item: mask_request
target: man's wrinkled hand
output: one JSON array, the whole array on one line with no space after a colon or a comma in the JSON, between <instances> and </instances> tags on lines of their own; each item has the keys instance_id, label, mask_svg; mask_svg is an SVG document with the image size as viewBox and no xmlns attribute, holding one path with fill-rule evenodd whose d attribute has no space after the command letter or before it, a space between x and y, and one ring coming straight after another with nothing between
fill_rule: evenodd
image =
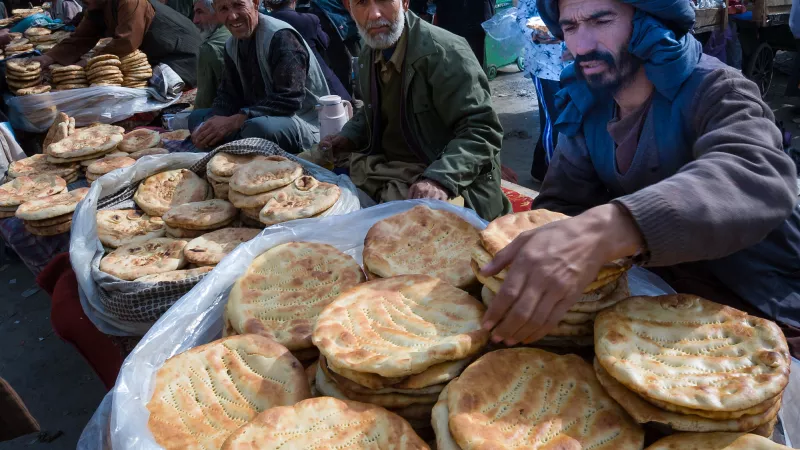
<instances>
[{"instance_id":1,"label":"man's wrinkled hand","mask_svg":"<svg viewBox=\"0 0 800 450\"><path fill-rule=\"evenodd\" d=\"M437 182L429 179L422 179L411 185L408 192L408 199L432 199L446 201L449 199L450 195L447 189Z\"/></svg>"},{"instance_id":2,"label":"man's wrinkled hand","mask_svg":"<svg viewBox=\"0 0 800 450\"><path fill-rule=\"evenodd\" d=\"M602 266L610 261L634 254L642 246L642 238L635 224L624 208L610 204L595 208L579 216L551 223L522 234L496 255L493 261L482 269L482 274L488 277L496 274L508 266L509 270L501 287L483 319L484 328L491 331L495 342L505 341L506 345L529 344L546 336L558 323L577 300L585 289L597 276Z\"/></svg>"},{"instance_id":3,"label":"man's wrinkled hand","mask_svg":"<svg viewBox=\"0 0 800 450\"><path fill-rule=\"evenodd\" d=\"M325 152L329 152L332 156L335 159L347 154L352 153L356 151L355 144L350 139L340 135L329 135L322 139L318 147Z\"/></svg>"},{"instance_id":4,"label":"man's wrinkled hand","mask_svg":"<svg viewBox=\"0 0 800 450\"><path fill-rule=\"evenodd\" d=\"M46 55L42 55L31 58L31 61L39 62L41 66L42 70L48 67L54 63L54 59Z\"/></svg>"},{"instance_id":5,"label":"man's wrinkled hand","mask_svg":"<svg viewBox=\"0 0 800 450\"><path fill-rule=\"evenodd\" d=\"M236 133L243 125L246 117L240 113L229 117L223 116L215 116L208 119L192 134L192 142L197 148L204 149L209 148L219 143L229 135Z\"/></svg>"}]
</instances>

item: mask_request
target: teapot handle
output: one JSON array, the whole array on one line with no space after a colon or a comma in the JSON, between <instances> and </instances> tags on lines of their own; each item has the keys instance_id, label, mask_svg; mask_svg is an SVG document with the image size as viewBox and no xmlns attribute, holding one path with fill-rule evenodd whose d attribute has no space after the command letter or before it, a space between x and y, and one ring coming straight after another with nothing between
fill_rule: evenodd
<instances>
[{"instance_id":1,"label":"teapot handle","mask_svg":"<svg viewBox=\"0 0 800 450\"><path fill-rule=\"evenodd\" d=\"M353 112L353 108L352 103L346 100L342 100L342 104L344 104L346 109L348 120L353 118L354 113Z\"/></svg>"}]
</instances>

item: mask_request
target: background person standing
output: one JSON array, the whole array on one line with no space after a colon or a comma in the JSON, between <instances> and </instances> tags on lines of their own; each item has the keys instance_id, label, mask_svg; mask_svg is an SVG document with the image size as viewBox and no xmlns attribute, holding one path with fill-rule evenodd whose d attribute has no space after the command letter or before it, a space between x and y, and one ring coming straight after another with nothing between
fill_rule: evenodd
<instances>
[{"instance_id":1,"label":"background person standing","mask_svg":"<svg viewBox=\"0 0 800 450\"><path fill-rule=\"evenodd\" d=\"M466 39L482 67L484 67L485 57L485 42L486 36L481 24L491 18L494 14L495 0L436 0L436 25Z\"/></svg>"}]
</instances>

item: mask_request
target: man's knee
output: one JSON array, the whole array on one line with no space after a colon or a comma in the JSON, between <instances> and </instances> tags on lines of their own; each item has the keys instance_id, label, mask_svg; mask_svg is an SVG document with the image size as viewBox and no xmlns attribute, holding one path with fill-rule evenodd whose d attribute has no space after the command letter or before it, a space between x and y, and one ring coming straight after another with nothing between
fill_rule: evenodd
<instances>
[{"instance_id":1,"label":"man's knee","mask_svg":"<svg viewBox=\"0 0 800 450\"><path fill-rule=\"evenodd\" d=\"M293 153L297 153L303 150L299 144L298 131L297 126L291 118L285 117L260 117L246 120L240 132L241 138L251 138L249 137L262 138L274 142L284 150Z\"/></svg>"}]
</instances>

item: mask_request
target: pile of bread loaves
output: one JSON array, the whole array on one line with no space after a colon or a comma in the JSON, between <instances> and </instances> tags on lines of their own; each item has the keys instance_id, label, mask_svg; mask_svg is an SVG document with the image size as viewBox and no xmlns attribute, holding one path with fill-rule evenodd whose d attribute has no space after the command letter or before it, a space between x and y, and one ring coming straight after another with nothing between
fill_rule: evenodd
<instances>
[{"instance_id":1,"label":"pile of bread loaves","mask_svg":"<svg viewBox=\"0 0 800 450\"><path fill-rule=\"evenodd\" d=\"M41 67L40 63L26 58L11 60L6 63L6 82L11 92L16 95L22 96L42 93L50 91L50 87L42 84L43 81Z\"/></svg>"},{"instance_id":2,"label":"pile of bread loaves","mask_svg":"<svg viewBox=\"0 0 800 450\"><path fill-rule=\"evenodd\" d=\"M668 425L670 433L682 431L652 445L649 450L696 449L785 448L751 433L769 435L789 373L790 359L785 339L775 324L702 299L682 295L624 299L602 310L593 321L596 355L595 366L576 355L563 356L530 346L490 351L487 331L480 326L485 307L465 291L450 284L470 267L474 249L453 248L452 243L482 245L472 232L455 226L457 218L417 208L374 224L362 258L373 262L369 269L400 271L413 268L406 253L392 254L394 247L375 244L379 236L400 241L385 231L395 229L415 230L408 244L417 246L419 272L435 270L443 279L426 273L385 275L369 281L353 257L326 244L293 241L275 246L256 258L233 286L224 310L223 338L169 358L157 371L148 424L157 443L167 449L204 448L235 450L309 448L428 449L427 434L439 450L512 448L545 449L642 450L645 445L645 427L651 422ZM413 221L438 218L415 229Z\"/></svg>"},{"instance_id":3,"label":"pile of bread loaves","mask_svg":"<svg viewBox=\"0 0 800 450\"><path fill-rule=\"evenodd\" d=\"M0 186L0 218L16 217L23 220L24 226L29 233L40 236L52 236L64 233L70 230L72 219L72 213L88 191L87 187L71 191L67 190L68 181L57 174L78 177L74 174L68 175L63 168L55 167L45 161L42 155L36 156L12 163L9 168L10 181Z\"/></svg>"},{"instance_id":4,"label":"pile of bread loaves","mask_svg":"<svg viewBox=\"0 0 800 450\"><path fill-rule=\"evenodd\" d=\"M28 39L30 44L34 46L35 49L42 52L46 52L52 49L58 43L70 36L69 32L61 30L54 32L48 28L38 27L31 27L24 31L24 36Z\"/></svg>"}]
</instances>

